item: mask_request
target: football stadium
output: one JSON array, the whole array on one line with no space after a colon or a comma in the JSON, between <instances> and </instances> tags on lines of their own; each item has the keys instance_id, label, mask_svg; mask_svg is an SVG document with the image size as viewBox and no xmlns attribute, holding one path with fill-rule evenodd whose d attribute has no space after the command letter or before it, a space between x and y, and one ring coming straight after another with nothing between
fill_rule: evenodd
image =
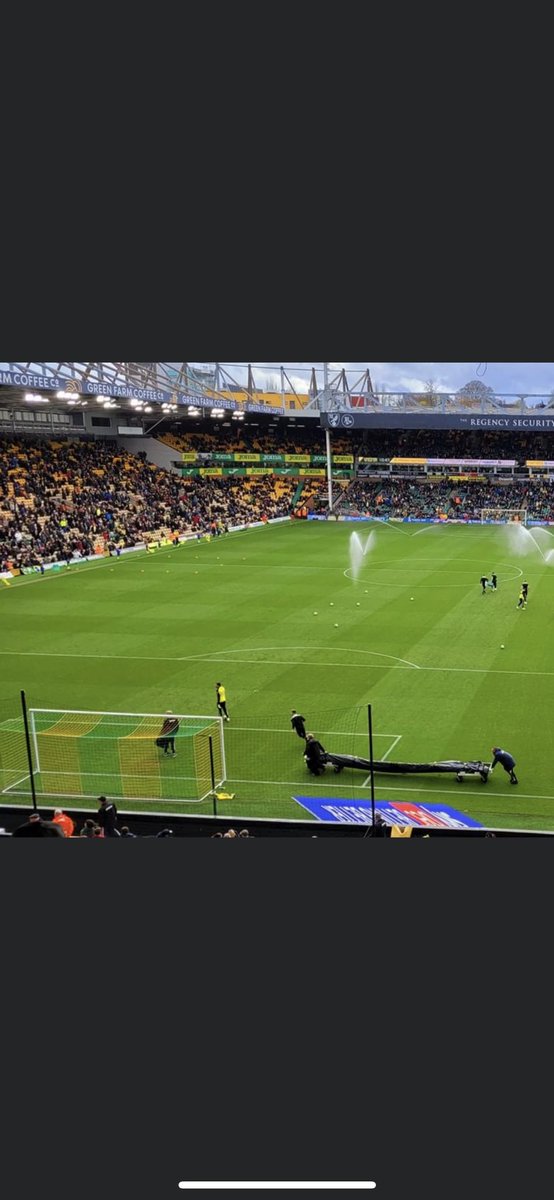
<instances>
[{"instance_id":1,"label":"football stadium","mask_svg":"<svg viewBox=\"0 0 554 1200\"><path fill-rule=\"evenodd\" d=\"M380 392L370 376L319 363L294 374L284 365L269 373L239 364L4 363L0 372L0 825L6 831L76 836L153 836L192 832L209 836L328 835L399 836L554 833L554 793L547 728L554 674L554 394L510 395L495 392L492 377L478 373L457 391Z\"/></svg>"}]
</instances>

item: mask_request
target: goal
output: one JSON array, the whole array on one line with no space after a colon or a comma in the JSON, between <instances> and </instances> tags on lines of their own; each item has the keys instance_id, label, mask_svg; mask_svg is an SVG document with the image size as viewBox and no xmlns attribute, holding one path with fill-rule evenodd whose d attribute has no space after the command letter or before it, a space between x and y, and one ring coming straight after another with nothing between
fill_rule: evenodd
<instances>
[{"instance_id":1,"label":"goal","mask_svg":"<svg viewBox=\"0 0 554 1200\"><path fill-rule=\"evenodd\" d=\"M170 714L179 725L174 735L175 754L164 754L164 743L158 745L167 714L152 714L30 708L28 712L36 794L43 796L96 799L101 795L144 802L199 803L209 799L226 778L225 751L222 717ZM31 783L28 776L19 782L19 790L9 789L14 794L23 795L22 785Z\"/></svg>"},{"instance_id":2,"label":"goal","mask_svg":"<svg viewBox=\"0 0 554 1200\"><path fill-rule=\"evenodd\" d=\"M527 525L527 509L511 509L498 507L496 508L485 508L481 510L481 523L484 524L494 523L499 524L511 523Z\"/></svg>"}]
</instances>

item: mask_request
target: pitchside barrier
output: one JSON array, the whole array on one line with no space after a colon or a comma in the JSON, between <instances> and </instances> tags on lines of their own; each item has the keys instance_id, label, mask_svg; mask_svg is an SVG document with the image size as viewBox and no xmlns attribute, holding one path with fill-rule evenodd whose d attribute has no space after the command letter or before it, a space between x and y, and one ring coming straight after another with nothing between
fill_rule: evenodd
<instances>
[{"instance_id":1,"label":"pitchside barrier","mask_svg":"<svg viewBox=\"0 0 554 1200\"><path fill-rule=\"evenodd\" d=\"M427 518L418 516L400 517L390 517L373 515L351 514L334 515L310 514L307 520L321 522L336 521L340 523L358 523L390 525L403 524L457 526L502 525L513 523L528 526L535 526L546 527L554 525L554 521L548 518L538 519L529 518L527 510L490 509L482 510L480 518L442 517Z\"/></svg>"}]
</instances>

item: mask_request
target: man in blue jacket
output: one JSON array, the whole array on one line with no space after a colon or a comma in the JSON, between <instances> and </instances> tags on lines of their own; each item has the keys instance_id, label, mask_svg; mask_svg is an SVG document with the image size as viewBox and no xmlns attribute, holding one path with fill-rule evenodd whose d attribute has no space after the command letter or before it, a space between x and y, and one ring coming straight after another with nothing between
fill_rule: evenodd
<instances>
[{"instance_id":1,"label":"man in blue jacket","mask_svg":"<svg viewBox=\"0 0 554 1200\"><path fill-rule=\"evenodd\" d=\"M492 748L493 758L490 769L492 771L497 764L500 764L509 775L511 784L518 785L518 780L516 777L514 769L516 765L516 762L512 755L498 747Z\"/></svg>"}]
</instances>

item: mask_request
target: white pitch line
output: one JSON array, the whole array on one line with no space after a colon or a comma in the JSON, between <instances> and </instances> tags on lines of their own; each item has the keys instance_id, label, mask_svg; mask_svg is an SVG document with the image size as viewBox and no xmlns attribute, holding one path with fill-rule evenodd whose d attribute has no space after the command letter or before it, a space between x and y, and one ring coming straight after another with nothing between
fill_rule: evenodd
<instances>
[{"instance_id":1,"label":"white pitch line","mask_svg":"<svg viewBox=\"0 0 554 1200\"><path fill-rule=\"evenodd\" d=\"M389 749L383 757L383 761L385 761L385 758L389 758L389 755L392 754L392 751L395 750L399 742L402 742L402 733L397 733L396 742L393 742ZM373 735L374 739L379 737L379 733L374 733ZM383 737L383 734L380 735Z\"/></svg>"},{"instance_id":2,"label":"white pitch line","mask_svg":"<svg viewBox=\"0 0 554 1200\"><path fill-rule=\"evenodd\" d=\"M456 789L441 788L436 791L423 788L406 787L397 787L381 784L380 780L376 778L376 790L398 792L407 792L426 795L429 803L440 803L443 795L457 795L461 802L465 797L460 786ZM317 790L317 786L306 779L302 783L251 779L243 780L230 777L226 781L226 786L234 786L238 784L247 784L255 786L264 785L276 787L310 788L312 792ZM512 793L489 792L488 799L509 799L513 801L516 799L554 801L554 796L547 795L518 793L518 798ZM349 784L344 785L337 781L334 785L324 782L322 776L322 785L328 790L335 787L343 791L358 790L367 792L367 788L362 785ZM475 803L475 797L472 793L471 800Z\"/></svg>"},{"instance_id":3,"label":"white pitch line","mask_svg":"<svg viewBox=\"0 0 554 1200\"><path fill-rule=\"evenodd\" d=\"M7 656L54 657L85 659L93 659L131 661L150 661L157 662L161 661L176 662L193 661L205 659L211 661L210 654L218 652L210 652L204 655L194 655L177 658L173 656L144 656L109 654L94 654L83 652L76 653L72 652L44 652L36 650L20 651L0 650L0 655ZM224 650L220 653L240 653L240 651ZM366 653L362 651L358 653Z\"/></svg>"},{"instance_id":4,"label":"white pitch line","mask_svg":"<svg viewBox=\"0 0 554 1200\"><path fill-rule=\"evenodd\" d=\"M398 793L412 793L426 796L429 803L439 803L444 795L456 795L461 800L467 799L460 788L454 789L442 788L435 790L407 786L397 786L382 784L380 780L376 780L377 790ZM226 786L234 786L238 784L256 786L266 786L317 790L317 786L306 779L300 783L292 781L287 782L252 779L237 779L231 776L226 782ZM513 793L489 792L487 796L483 795L483 800L516 799L554 802L554 795L547 795L518 792L516 797ZM143 797L121 797L119 798L149 803L154 802L168 804L189 804L200 803L198 799L187 800L183 798ZM98 798L91 794L39 793L39 797L46 798L50 795L64 795L73 799ZM343 791L359 790L368 792L365 784L359 785L349 784L345 786L337 782L335 786ZM15 792L11 790L16 787L20 780L10 786L11 795L27 796L30 792ZM321 784L329 790L330 783ZM472 793L472 802L476 799ZM29 779L29 774L22 779ZM243 800L244 804L249 800ZM2 794L7 794L5 790Z\"/></svg>"},{"instance_id":5,"label":"white pitch line","mask_svg":"<svg viewBox=\"0 0 554 1200\"><path fill-rule=\"evenodd\" d=\"M312 668L360 668L366 670L386 664L376 664L349 662L317 662L285 660L240 659L235 661L229 658L198 656L187 656L177 659L173 656L100 655L96 654L77 653L0 650L0 656L19 656L114 660L122 661L183 662L204 660L208 663L243 666L241 665L270 665L300 666ZM499 675L527 677L554 677L554 671L541 671L501 670L489 668L460 668L445 666L435 667L412 664L407 666L388 665L388 670L448 673L475 673L485 675ZM349 653L373 653L351 649ZM240 653L240 651L226 652L222 653Z\"/></svg>"},{"instance_id":6,"label":"white pitch line","mask_svg":"<svg viewBox=\"0 0 554 1200\"><path fill-rule=\"evenodd\" d=\"M428 803L440 803L445 795L456 795L461 800L465 798L460 795L460 787L456 790L443 788L434 792L423 788L403 787L394 787L390 785L382 785L378 780L376 790L381 791L419 794L426 796ZM225 786L229 787L240 783L254 786L265 785L288 788L317 790L315 785L305 780L301 783L276 781L238 780L232 778L225 781ZM174 799L166 799L162 797L154 797L120 796L119 799L144 803L171 804L175 805L200 803L199 799L187 800L182 798ZM46 803L48 796L57 796L76 799L97 799L97 794L42 793L37 791L37 797ZM554 797L535 794L518 793L518 799L554 802ZM489 799L507 799L514 801L514 793L495 793L489 795ZM347 787L337 785L343 791L361 790L367 794L367 789L360 785L349 785ZM29 796L31 791L22 792L11 792L12 795ZM249 803L248 799L241 798L240 803ZM266 800L265 803L271 804L273 800ZM329 791L329 783L326 787Z\"/></svg>"},{"instance_id":7,"label":"white pitch line","mask_svg":"<svg viewBox=\"0 0 554 1200\"><path fill-rule=\"evenodd\" d=\"M306 660L295 661L291 660L232 659L219 657L209 658L201 657L208 663L234 665L278 665L312 667L339 667L343 668L358 667L368 670L370 667L387 666L388 664L351 663L347 662L336 663L310 662ZM411 670L425 670L412 663L395 669ZM172 661L184 662L195 661L197 656L189 656ZM402 662L407 660L397 660Z\"/></svg>"},{"instance_id":8,"label":"white pitch line","mask_svg":"<svg viewBox=\"0 0 554 1200\"><path fill-rule=\"evenodd\" d=\"M16 787L20 784L24 782L28 779L30 779L30 775L29 774L16 781L15 781L7 787L2 789L2 796L10 793L11 789Z\"/></svg>"},{"instance_id":9,"label":"white pitch line","mask_svg":"<svg viewBox=\"0 0 554 1200\"><path fill-rule=\"evenodd\" d=\"M425 788L403 787L394 787L391 785L383 785L378 781L378 786L381 791L403 792L407 792L426 795L429 803L440 803L442 795L457 795L461 802L464 799L459 786L457 790L444 788L437 789L436 793ZM483 800L506 799L513 801L517 798L511 793L489 792L487 796L483 795ZM518 793L518 799L529 800L554 801L554 796L546 796L538 794L532 794ZM472 803L475 799L475 795L471 795Z\"/></svg>"},{"instance_id":10,"label":"white pitch line","mask_svg":"<svg viewBox=\"0 0 554 1200\"><path fill-rule=\"evenodd\" d=\"M233 665L233 659L212 657L219 653L226 655L236 655L249 652L247 650L231 650L215 651L200 655L190 655L179 657L165 656L108 655L85 653L0 650L0 655L7 656L53 657L130 661L156 661L181 662L204 661L208 664L226 662ZM289 663L278 660L252 660L240 659L236 664L258 662L262 665L274 665L335 666L361 666L365 664L356 663L350 664L346 663L338 664L311 663L307 661ZM347 653L360 654L371 657L377 657L405 664L410 669L418 670L422 669L415 664L396 656L388 655L377 652L335 647ZM320 647L313 648L324 652L326 648ZM278 649L280 647L269 647L264 649Z\"/></svg>"},{"instance_id":11,"label":"white pitch line","mask_svg":"<svg viewBox=\"0 0 554 1200\"><path fill-rule=\"evenodd\" d=\"M395 739L386 752L382 757L381 761L386 761L396 746L402 738L403 735L397 735ZM371 773L364 782L363 787L367 787L371 782L372 777ZM373 737L383 736L374 734ZM392 737L393 735L389 735Z\"/></svg>"},{"instance_id":12,"label":"white pitch line","mask_svg":"<svg viewBox=\"0 0 554 1200\"><path fill-rule=\"evenodd\" d=\"M302 661L280 660L241 659L234 662L227 658L212 658L210 662L229 666L236 665L277 665L294 666L349 669L356 668L367 670L379 667L383 668L385 664L374 664L350 662L330 662L326 663ZM463 673L527 676L539 676L554 677L554 672L536 671L502 670L479 668L430 667L418 666L409 667L392 665L386 668L390 670L407 671L417 670L422 672Z\"/></svg>"},{"instance_id":13,"label":"white pitch line","mask_svg":"<svg viewBox=\"0 0 554 1200\"><path fill-rule=\"evenodd\" d=\"M43 576L39 573L24 577L18 576L14 577L13 582L16 582L17 591L23 586L56 579L60 579L69 577L67 573L68 570L64 561L59 571L48 570ZM118 561L120 564L138 560L131 559L127 556L120 559L113 559L111 555L109 560L102 556L101 561L89 563L87 566L81 565L77 562L69 569L72 573L70 577L73 578L77 575L94 571L107 566L109 561ZM147 551L139 551L137 555L145 555Z\"/></svg>"},{"instance_id":14,"label":"white pitch line","mask_svg":"<svg viewBox=\"0 0 554 1200\"><path fill-rule=\"evenodd\" d=\"M170 662L183 661L175 658L175 656L158 656L114 655L83 653L61 652L19 651L0 650L0 654L4 656L57 657L84 659L92 659L136 661L166 661Z\"/></svg>"},{"instance_id":15,"label":"white pitch line","mask_svg":"<svg viewBox=\"0 0 554 1200\"><path fill-rule=\"evenodd\" d=\"M397 735L394 742L387 751L383 757L383 761L387 759L390 753L395 749L397 744L401 740L403 735ZM378 734L373 736L379 736Z\"/></svg>"},{"instance_id":16,"label":"white pitch line","mask_svg":"<svg viewBox=\"0 0 554 1200\"><path fill-rule=\"evenodd\" d=\"M307 649L314 651L327 652L331 647L313 645L309 647L293 645L247 647L224 650L216 650L200 656L184 656L177 661L190 661L197 658L211 659L211 654L237 655L242 653L275 651L282 652L298 649ZM332 650L350 654L355 654L367 657L377 657L402 663L414 669L420 669L416 664L401 657L368 650L354 649L349 647L335 646Z\"/></svg>"},{"instance_id":17,"label":"white pitch line","mask_svg":"<svg viewBox=\"0 0 554 1200\"><path fill-rule=\"evenodd\" d=\"M212 795L211 791L204 794L203 798L188 799L181 797L177 799L165 799L161 797L153 797L131 796L118 794L116 798L119 801L138 802L146 804L189 805L204 803ZM37 799L41 807L51 807L50 800L54 798L81 800L98 800L97 793L70 793L58 791L53 791L48 793L37 791ZM30 790L25 792L19 791L12 791L9 795L27 797L31 795ZM172 809L169 814L151 814L151 809L146 809L150 815L180 815ZM135 815L143 815L138 811Z\"/></svg>"},{"instance_id":18,"label":"white pitch line","mask_svg":"<svg viewBox=\"0 0 554 1200\"><path fill-rule=\"evenodd\" d=\"M267 733L287 733L295 732L290 729L270 729L267 727L262 728L256 727L241 727L233 725L231 730L227 731L227 735L234 730L237 731L243 731ZM320 730L321 736L361 737L368 739L368 732L359 733L355 733L347 731L338 731L334 730L330 731ZM402 735L374 734L374 738L397 738L397 742Z\"/></svg>"}]
</instances>

